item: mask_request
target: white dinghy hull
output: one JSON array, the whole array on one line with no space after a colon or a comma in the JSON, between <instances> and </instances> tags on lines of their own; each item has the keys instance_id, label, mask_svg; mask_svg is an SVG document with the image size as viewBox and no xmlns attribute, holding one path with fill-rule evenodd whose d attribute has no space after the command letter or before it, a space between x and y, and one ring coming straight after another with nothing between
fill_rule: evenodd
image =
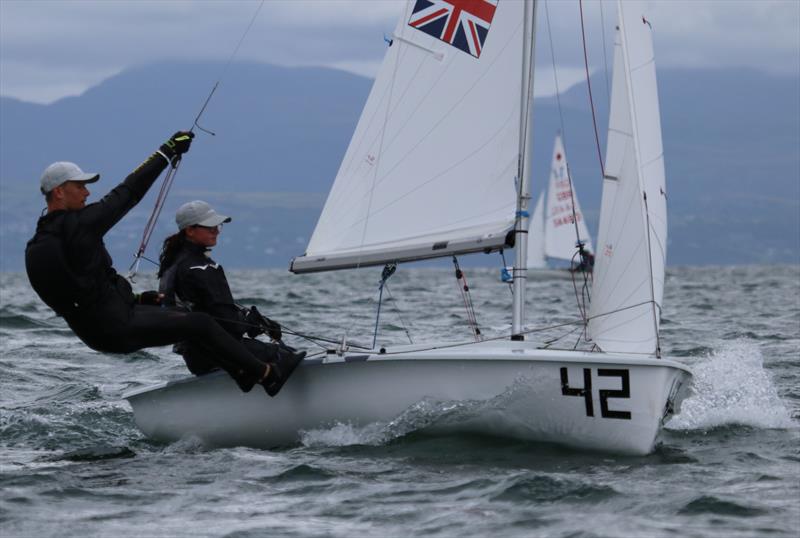
<instances>
[{"instance_id":1,"label":"white dinghy hull","mask_svg":"<svg viewBox=\"0 0 800 538\"><path fill-rule=\"evenodd\" d=\"M387 354L352 353L304 362L276 398L269 398L258 386L245 395L226 374L219 373L177 381L125 394L134 411L136 424L151 439L168 442L194 436L207 445L217 447L244 446L267 448L298 443L303 432L346 423L355 427L389 424L420 403L443 404L439 407L463 406L470 411L425 426L425 431L477 433L560 444L581 449L641 455L651 452L664 420L677 411L692 377L685 366L671 360L631 358L621 355L536 349L531 343L506 341L481 343L435 350L393 349Z\"/></svg>"}]
</instances>

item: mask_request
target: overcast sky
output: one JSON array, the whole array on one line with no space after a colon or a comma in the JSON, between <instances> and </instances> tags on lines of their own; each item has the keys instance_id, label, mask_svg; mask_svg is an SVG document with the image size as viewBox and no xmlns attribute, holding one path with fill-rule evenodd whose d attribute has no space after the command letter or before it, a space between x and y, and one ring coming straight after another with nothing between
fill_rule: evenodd
<instances>
[{"instance_id":1,"label":"overcast sky","mask_svg":"<svg viewBox=\"0 0 800 538\"><path fill-rule=\"evenodd\" d=\"M0 95L46 104L64 96L74 95L129 67L158 61L181 60L228 60L260 4L259 0L0 0ZM642 2L654 29L657 61L660 67L748 67L799 77L800 73L800 0L658 0ZM235 59L288 65L313 65L337 67L368 76L373 76L384 54L383 34L391 35L403 5L395 0L266 0ZM551 94L554 88L547 19L553 36L559 86L563 89L583 76L578 0L551 0L540 3L536 84L538 95ZM616 1L584 0L584 11L592 69L603 69L602 39L612 40L616 9Z\"/></svg>"}]
</instances>

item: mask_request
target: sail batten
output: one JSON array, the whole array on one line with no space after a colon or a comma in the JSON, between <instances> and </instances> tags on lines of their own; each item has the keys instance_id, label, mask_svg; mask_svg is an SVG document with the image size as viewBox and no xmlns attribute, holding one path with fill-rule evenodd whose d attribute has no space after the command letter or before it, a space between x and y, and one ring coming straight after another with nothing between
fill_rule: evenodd
<instances>
[{"instance_id":1,"label":"sail batten","mask_svg":"<svg viewBox=\"0 0 800 538\"><path fill-rule=\"evenodd\" d=\"M516 204L515 179L518 172L520 140L520 93L523 82L522 70L524 2L487 2L491 16L481 41L465 45L435 37L420 22L420 2L408 2L382 64L309 243L305 255L294 260L290 270L300 273L312 265L315 271L330 270L472 252L506 247L506 235L514 223ZM433 244L448 244L447 248L432 250Z\"/></svg>"}]
</instances>

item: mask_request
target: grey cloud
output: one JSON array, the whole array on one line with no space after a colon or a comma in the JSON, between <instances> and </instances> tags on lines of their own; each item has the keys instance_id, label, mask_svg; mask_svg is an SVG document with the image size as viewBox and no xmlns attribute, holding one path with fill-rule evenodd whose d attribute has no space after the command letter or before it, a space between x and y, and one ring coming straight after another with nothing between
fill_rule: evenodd
<instances>
[{"instance_id":1,"label":"grey cloud","mask_svg":"<svg viewBox=\"0 0 800 538\"><path fill-rule=\"evenodd\" d=\"M0 94L41 102L76 93L129 66L163 60L227 60L259 4L253 1L180 0L152 1L1 0L0 11ZM800 3L793 1L679 0L644 2L644 7L653 22L659 65L693 67L744 66L797 75L800 63ZM403 4L393 0L267 0L236 59L290 65L333 65L371 76L386 50L381 35L392 32ZM574 72L583 62L577 1L550 1L539 6L538 65L551 68L547 20L555 45L556 63ZM583 3L592 70L605 68L601 44L610 47L617 3L589 1Z\"/></svg>"},{"instance_id":2,"label":"grey cloud","mask_svg":"<svg viewBox=\"0 0 800 538\"><path fill-rule=\"evenodd\" d=\"M257 2L178 1L158 2L100 2L3 0L0 21L0 62L3 71L0 93L36 101L47 101L64 95L64 91L74 94L129 66L162 60L227 60L258 6ZM266 2L235 59L291 65L327 65L339 62L378 63L383 53L381 26L388 31L393 27L398 4L391 2L334 2L327 0L310 2Z\"/></svg>"}]
</instances>

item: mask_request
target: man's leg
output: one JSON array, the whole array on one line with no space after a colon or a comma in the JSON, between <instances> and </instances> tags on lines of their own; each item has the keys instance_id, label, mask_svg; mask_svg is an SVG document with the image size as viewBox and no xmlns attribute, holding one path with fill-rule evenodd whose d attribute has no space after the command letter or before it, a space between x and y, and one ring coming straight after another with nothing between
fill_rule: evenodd
<instances>
[{"instance_id":1,"label":"man's leg","mask_svg":"<svg viewBox=\"0 0 800 538\"><path fill-rule=\"evenodd\" d=\"M280 359L279 346L275 344L264 342L256 339L244 337L241 341L245 348L260 360L264 362L275 363Z\"/></svg>"}]
</instances>

